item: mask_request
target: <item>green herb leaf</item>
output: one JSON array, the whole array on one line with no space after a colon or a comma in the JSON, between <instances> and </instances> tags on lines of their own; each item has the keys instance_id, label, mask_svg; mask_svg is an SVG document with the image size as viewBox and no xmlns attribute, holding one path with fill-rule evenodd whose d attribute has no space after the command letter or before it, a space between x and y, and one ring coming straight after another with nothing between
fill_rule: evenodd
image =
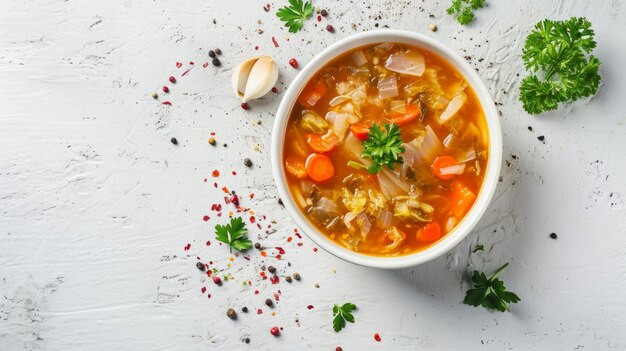
<instances>
[{"instance_id":1,"label":"green herb leaf","mask_svg":"<svg viewBox=\"0 0 626 351\"><path fill-rule=\"evenodd\" d=\"M484 245L480 244L476 244L472 252L475 253L479 251L484 251Z\"/></svg>"},{"instance_id":2,"label":"green herb leaf","mask_svg":"<svg viewBox=\"0 0 626 351\"><path fill-rule=\"evenodd\" d=\"M230 223L225 225L216 225L215 228L216 240L228 244L231 248L231 253L233 248L239 251L244 251L248 249L252 246L252 242L247 237L247 229L241 217L237 217L235 218L231 218Z\"/></svg>"},{"instance_id":3,"label":"green herb leaf","mask_svg":"<svg viewBox=\"0 0 626 351\"><path fill-rule=\"evenodd\" d=\"M474 287L467 291L463 303L476 307L481 306L489 310L496 310L502 312L509 311L508 303L516 303L522 300L514 293L506 290L504 282L497 278L498 274L502 272L508 265L507 262L488 278L483 272L475 271L473 273L472 279Z\"/></svg>"},{"instance_id":4,"label":"green herb leaf","mask_svg":"<svg viewBox=\"0 0 626 351\"><path fill-rule=\"evenodd\" d=\"M356 310L356 305L350 303L346 303L340 306L336 303L333 307L333 328L335 332L338 332L344 328L347 322L354 323L355 320L353 314L352 316L352 311Z\"/></svg>"},{"instance_id":5,"label":"green herb leaf","mask_svg":"<svg viewBox=\"0 0 626 351\"><path fill-rule=\"evenodd\" d=\"M381 171L383 166L386 166L393 171L395 163L402 164L404 159L398 155L406 150L402 145L402 140L399 127L395 124L385 124L382 130L379 125L375 124L369 129L368 138L362 144L362 151L361 158L369 157L373 162L367 169L371 174L375 174Z\"/></svg>"},{"instance_id":6,"label":"green herb leaf","mask_svg":"<svg viewBox=\"0 0 626 351\"><path fill-rule=\"evenodd\" d=\"M452 5L447 9L447 13L451 15L456 15L456 19L460 24L465 25L471 23L475 17L473 11L484 7L485 3L485 0L452 0Z\"/></svg>"},{"instance_id":7,"label":"green herb leaf","mask_svg":"<svg viewBox=\"0 0 626 351\"><path fill-rule=\"evenodd\" d=\"M281 21L285 22L285 26L289 28L289 32L293 33L297 32L302 28L304 21L312 16L314 12L314 8L311 2L305 2L301 0L289 0L290 5L279 9L276 14Z\"/></svg>"},{"instance_id":8,"label":"green herb leaf","mask_svg":"<svg viewBox=\"0 0 626 351\"><path fill-rule=\"evenodd\" d=\"M538 23L533 31L527 36L522 56L527 70L531 74L522 80L520 91L520 99L526 111L532 114L537 114L547 111L557 109L560 103L571 102L597 93L601 79L599 73L600 61L589 53L597 46L594 37L594 32L589 21L585 18L573 18L565 21L553 21L547 19Z\"/></svg>"}]
</instances>

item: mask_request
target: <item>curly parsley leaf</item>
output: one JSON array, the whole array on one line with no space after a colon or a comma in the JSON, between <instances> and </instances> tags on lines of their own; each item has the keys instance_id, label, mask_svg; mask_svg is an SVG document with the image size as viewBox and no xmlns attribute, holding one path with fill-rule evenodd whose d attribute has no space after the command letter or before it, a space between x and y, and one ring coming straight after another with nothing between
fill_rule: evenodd
<instances>
[{"instance_id":1,"label":"curly parsley leaf","mask_svg":"<svg viewBox=\"0 0 626 351\"><path fill-rule=\"evenodd\" d=\"M305 2L302 0L289 0L290 5L283 7L278 10L276 14L281 21L285 22L285 26L289 28L289 32L293 33L297 32L302 28L304 21L312 16L314 12L314 8L311 2Z\"/></svg>"},{"instance_id":2,"label":"curly parsley leaf","mask_svg":"<svg viewBox=\"0 0 626 351\"><path fill-rule=\"evenodd\" d=\"M340 306L336 303L333 307L333 328L335 332L338 332L344 328L347 322L354 323L354 317L351 312L356 309L356 305L351 303L346 303Z\"/></svg>"},{"instance_id":3,"label":"curly parsley leaf","mask_svg":"<svg viewBox=\"0 0 626 351\"><path fill-rule=\"evenodd\" d=\"M452 0L452 5L447 9L447 13L451 15L456 15L456 19L460 24L465 25L471 23L475 19L474 12L476 10L485 7L485 0Z\"/></svg>"},{"instance_id":4,"label":"curly parsley leaf","mask_svg":"<svg viewBox=\"0 0 626 351\"><path fill-rule=\"evenodd\" d=\"M508 265L507 262L488 278L484 272L474 271L472 278L474 288L467 290L463 303L476 307L481 306L489 310L496 310L501 312L510 311L508 305L509 304L518 302L522 300L514 293L506 290L504 282L497 278L498 274L502 272Z\"/></svg>"},{"instance_id":5,"label":"curly parsley leaf","mask_svg":"<svg viewBox=\"0 0 626 351\"><path fill-rule=\"evenodd\" d=\"M381 171L383 166L386 166L393 171L395 163L402 164L403 160L399 154L406 150L402 145L402 140L399 127L395 124L385 124L382 129L379 125L375 124L369 129L368 138L362 144L362 151L361 158L369 157L373 162L367 169L371 174L375 174Z\"/></svg>"},{"instance_id":6,"label":"curly parsley leaf","mask_svg":"<svg viewBox=\"0 0 626 351\"><path fill-rule=\"evenodd\" d=\"M244 251L248 249L252 246L252 242L247 237L247 229L241 217L234 218L231 218L230 223L225 225L216 225L215 228L216 240L229 245L231 249L233 248L239 251Z\"/></svg>"},{"instance_id":7,"label":"curly parsley leaf","mask_svg":"<svg viewBox=\"0 0 626 351\"><path fill-rule=\"evenodd\" d=\"M531 114L538 114L543 112L557 109L560 103L571 102L597 93L601 79L599 73L600 61L590 53L597 46L594 37L594 32L589 21L585 18L574 18L564 21L553 21L547 19L538 23L533 31L527 36L522 56L526 68L531 74L522 80L520 91L520 100L523 104L524 109Z\"/></svg>"}]
</instances>

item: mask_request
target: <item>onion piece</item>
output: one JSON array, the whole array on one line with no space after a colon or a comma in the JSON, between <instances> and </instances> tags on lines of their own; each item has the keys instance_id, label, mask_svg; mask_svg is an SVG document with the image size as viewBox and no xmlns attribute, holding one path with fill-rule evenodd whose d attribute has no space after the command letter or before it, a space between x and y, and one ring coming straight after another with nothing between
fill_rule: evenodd
<instances>
[{"instance_id":1,"label":"onion piece","mask_svg":"<svg viewBox=\"0 0 626 351\"><path fill-rule=\"evenodd\" d=\"M440 174L445 176L446 175L458 175L463 174L463 173L465 169L465 163L460 163L462 164L458 164L440 168Z\"/></svg>"},{"instance_id":2,"label":"onion piece","mask_svg":"<svg viewBox=\"0 0 626 351\"><path fill-rule=\"evenodd\" d=\"M389 109L391 112L405 114L406 112L406 102L403 100L391 100L389 105Z\"/></svg>"},{"instance_id":3,"label":"onion piece","mask_svg":"<svg viewBox=\"0 0 626 351\"><path fill-rule=\"evenodd\" d=\"M440 116L439 119L441 123L444 123L451 119L459 111L466 101L467 97L464 92L460 92L460 93L454 96Z\"/></svg>"},{"instance_id":4,"label":"onion piece","mask_svg":"<svg viewBox=\"0 0 626 351\"><path fill-rule=\"evenodd\" d=\"M326 120L332 124L331 129L332 131L342 142L345 137L349 126L348 120L350 115L343 113L339 113L331 111L326 114Z\"/></svg>"},{"instance_id":5,"label":"onion piece","mask_svg":"<svg viewBox=\"0 0 626 351\"><path fill-rule=\"evenodd\" d=\"M377 174L377 177L381 191L386 198L390 200L395 197L407 194L409 190L409 185L401 180L397 174L388 170L383 167L383 170Z\"/></svg>"},{"instance_id":6,"label":"onion piece","mask_svg":"<svg viewBox=\"0 0 626 351\"><path fill-rule=\"evenodd\" d=\"M395 76L389 76L379 81L377 86L378 88L378 94L381 99L393 98L399 95L398 88L396 78Z\"/></svg>"},{"instance_id":7,"label":"onion piece","mask_svg":"<svg viewBox=\"0 0 626 351\"><path fill-rule=\"evenodd\" d=\"M425 63L424 56L419 52L410 50L408 51L395 53L389 56L385 63L385 68L398 73L407 75L420 77L423 75L425 68Z\"/></svg>"},{"instance_id":8,"label":"onion piece","mask_svg":"<svg viewBox=\"0 0 626 351\"><path fill-rule=\"evenodd\" d=\"M380 213L377 219L377 227L382 228L380 229L385 229L393 225L393 213L389 211L385 210Z\"/></svg>"},{"instance_id":9,"label":"onion piece","mask_svg":"<svg viewBox=\"0 0 626 351\"><path fill-rule=\"evenodd\" d=\"M367 59L365 56L365 55L362 50L360 50L353 52L352 57L352 58L357 66L361 66L366 63L367 63Z\"/></svg>"},{"instance_id":10,"label":"onion piece","mask_svg":"<svg viewBox=\"0 0 626 351\"><path fill-rule=\"evenodd\" d=\"M364 213L360 213L357 217L357 223L360 227L361 236L365 239L369 233L371 229L372 226L366 215Z\"/></svg>"},{"instance_id":11,"label":"onion piece","mask_svg":"<svg viewBox=\"0 0 626 351\"><path fill-rule=\"evenodd\" d=\"M357 216L358 214L353 212L349 212L345 214L344 217L343 221L345 225L348 229L351 229L352 226L351 223Z\"/></svg>"}]
</instances>

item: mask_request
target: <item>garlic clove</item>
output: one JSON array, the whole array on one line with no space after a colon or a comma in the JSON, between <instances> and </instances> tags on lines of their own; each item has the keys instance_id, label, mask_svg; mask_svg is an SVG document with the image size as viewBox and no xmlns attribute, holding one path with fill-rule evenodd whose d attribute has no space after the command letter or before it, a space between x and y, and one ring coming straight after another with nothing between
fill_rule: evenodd
<instances>
[{"instance_id":1,"label":"garlic clove","mask_svg":"<svg viewBox=\"0 0 626 351\"><path fill-rule=\"evenodd\" d=\"M240 98L243 98L245 89L246 83L248 79L251 69L258 59L258 56L250 59L246 60L237 66L233 72L232 77L232 84L234 91L235 95Z\"/></svg>"},{"instance_id":2,"label":"garlic clove","mask_svg":"<svg viewBox=\"0 0 626 351\"><path fill-rule=\"evenodd\" d=\"M255 63L249 73L244 92L242 100L246 102L253 99L259 98L268 93L276 83L278 76L278 67L275 61L270 56L259 56L258 60Z\"/></svg>"}]
</instances>

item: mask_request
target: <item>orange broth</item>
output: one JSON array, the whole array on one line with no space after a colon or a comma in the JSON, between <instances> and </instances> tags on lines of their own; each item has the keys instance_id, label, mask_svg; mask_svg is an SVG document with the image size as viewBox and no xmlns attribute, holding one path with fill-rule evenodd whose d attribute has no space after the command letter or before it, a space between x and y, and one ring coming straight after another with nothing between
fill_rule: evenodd
<instances>
[{"instance_id":1,"label":"orange broth","mask_svg":"<svg viewBox=\"0 0 626 351\"><path fill-rule=\"evenodd\" d=\"M293 107L286 132L283 155L290 192L299 208L316 228L340 245L359 253L381 256L405 255L424 250L454 229L470 209L481 187L487 164L488 140L484 113L476 94L452 65L433 53L423 49L395 43L381 43L354 49L330 61L311 78ZM357 164L369 166L373 160L362 156L362 142L350 128L356 124L367 131L374 124L383 125L396 118L406 116L414 119L399 126L405 151L400 154L404 162L395 164L393 170L383 165L383 171L373 174ZM314 181L318 174L329 175L329 169L307 170L307 161L314 154L325 154L335 170L330 180ZM445 180L434 174L432 166L438 156L451 156L455 162L440 169ZM310 139L321 138L327 142L313 148ZM315 167L329 165L319 162L313 162ZM417 118L414 113L418 107L420 112Z\"/></svg>"}]
</instances>

